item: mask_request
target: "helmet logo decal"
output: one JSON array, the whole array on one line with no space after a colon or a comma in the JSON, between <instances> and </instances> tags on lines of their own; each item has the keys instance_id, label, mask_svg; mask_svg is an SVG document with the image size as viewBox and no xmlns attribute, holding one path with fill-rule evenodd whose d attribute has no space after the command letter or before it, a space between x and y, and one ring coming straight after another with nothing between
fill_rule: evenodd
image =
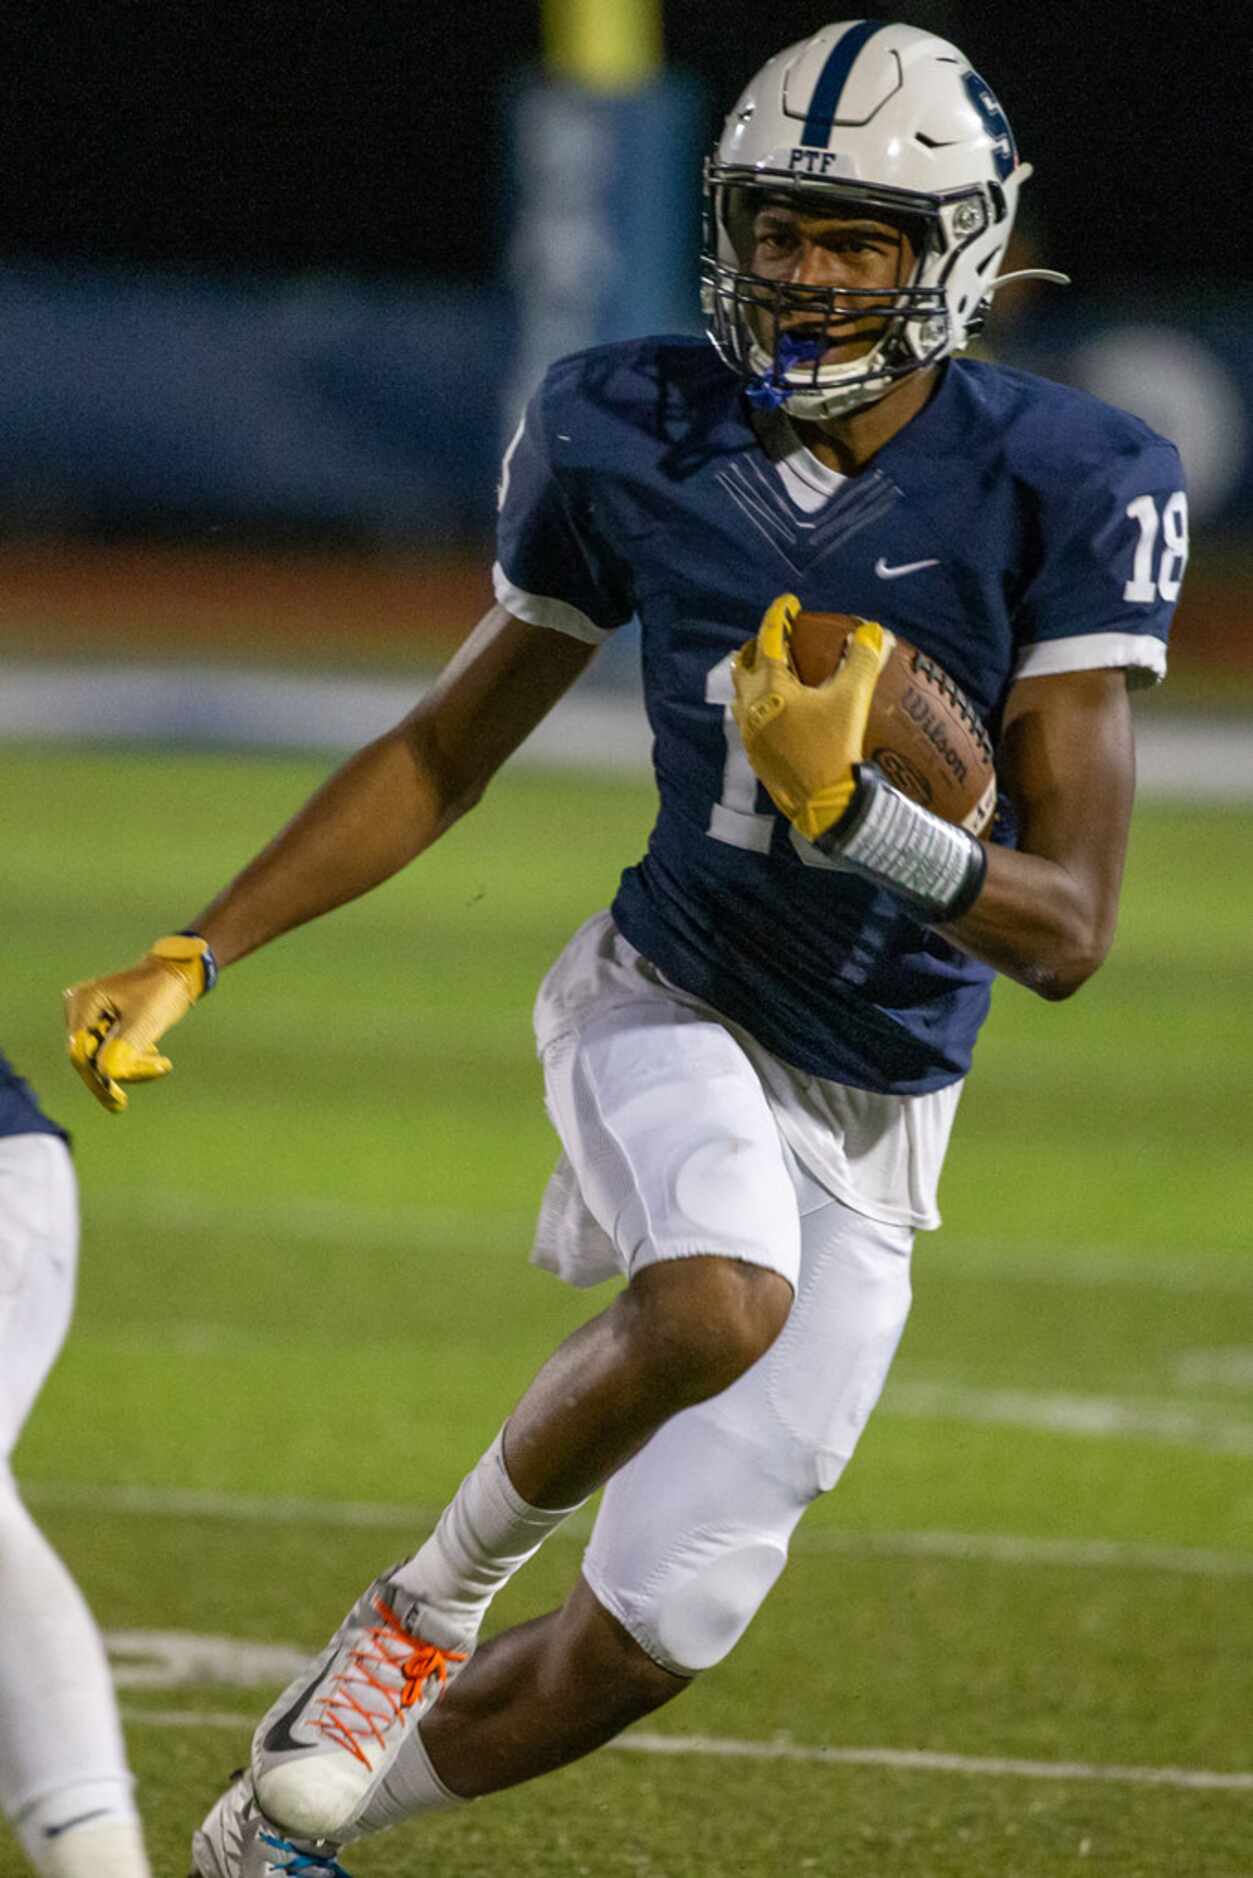
<instances>
[{"instance_id":1,"label":"helmet logo decal","mask_svg":"<svg viewBox=\"0 0 1253 1878\"><path fill-rule=\"evenodd\" d=\"M825 176L838 168L841 156L830 150L795 145L791 150L789 158L789 171L810 176Z\"/></svg>"},{"instance_id":2,"label":"helmet logo decal","mask_svg":"<svg viewBox=\"0 0 1253 1878\"><path fill-rule=\"evenodd\" d=\"M993 146L992 153L998 176L1003 183L1018 165L1018 154L1012 133L1003 109L987 84L978 73L971 69L963 73L963 85Z\"/></svg>"},{"instance_id":3,"label":"helmet logo decal","mask_svg":"<svg viewBox=\"0 0 1253 1878\"><path fill-rule=\"evenodd\" d=\"M813 92L801 138L802 144L822 147L828 144L844 88L856 59L868 41L889 23L881 21L863 21L849 27L829 54Z\"/></svg>"}]
</instances>

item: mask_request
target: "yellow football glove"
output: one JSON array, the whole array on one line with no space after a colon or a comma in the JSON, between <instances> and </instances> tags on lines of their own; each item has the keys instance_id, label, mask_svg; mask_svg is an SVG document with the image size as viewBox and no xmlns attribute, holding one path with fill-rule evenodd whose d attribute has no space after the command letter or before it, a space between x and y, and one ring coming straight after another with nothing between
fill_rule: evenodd
<instances>
[{"instance_id":1,"label":"yellow football glove","mask_svg":"<svg viewBox=\"0 0 1253 1878\"><path fill-rule=\"evenodd\" d=\"M894 636L877 622L863 620L851 635L838 670L820 686L807 686L793 673L787 649L792 621L801 609L796 595L784 594L772 601L756 637L741 648L732 661L733 711L750 763L778 807L810 842L839 821L850 805L857 786L853 766L861 760L865 730L875 686L894 644Z\"/></svg>"},{"instance_id":2,"label":"yellow football glove","mask_svg":"<svg viewBox=\"0 0 1253 1878\"><path fill-rule=\"evenodd\" d=\"M112 1113L124 1112L129 1100L123 1085L157 1079L167 1074L173 1065L155 1047L162 1035L179 1021L210 987L217 973L212 953L205 940L196 936L180 935L160 938L133 968L102 978L85 981L65 991L69 1056L91 1093Z\"/></svg>"}]
</instances>

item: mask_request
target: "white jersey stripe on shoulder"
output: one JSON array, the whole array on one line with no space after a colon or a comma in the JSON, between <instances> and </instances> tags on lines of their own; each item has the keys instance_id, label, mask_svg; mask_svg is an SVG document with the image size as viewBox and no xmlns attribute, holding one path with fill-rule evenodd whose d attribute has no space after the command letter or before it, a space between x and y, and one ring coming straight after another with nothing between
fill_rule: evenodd
<instances>
[{"instance_id":1,"label":"white jersey stripe on shoulder","mask_svg":"<svg viewBox=\"0 0 1253 1878\"><path fill-rule=\"evenodd\" d=\"M497 487L497 510L502 510L508 495L512 460L524 435L526 418L524 411L503 457Z\"/></svg>"},{"instance_id":2,"label":"white jersey stripe on shoulder","mask_svg":"<svg viewBox=\"0 0 1253 1878\"><path fill-rule=\"evenodd\" d=\"M599 627L578 608L557 598L533 595L517 587L509 580L500 563L496 562L492 569L493 588L497 602L514 617L527 623L548 628L589 644L600 645L609 635L609 631Z\"/></svg>"},{"instance_id":3,"label":"white jersey stripe on shoulder","mask_svg":"<svg viewBox=\"0 0 1253 1878\"><path fill-rule=\"evenodd\" d=\"M1166 645L1152 634L1107 632L1087 634L1041 642L1024 648L1014 672L1014 678L1034 677L1105 668L1132 668L1158 682L1165 675L1167 664Z\"/></svg>"}]
</instances>

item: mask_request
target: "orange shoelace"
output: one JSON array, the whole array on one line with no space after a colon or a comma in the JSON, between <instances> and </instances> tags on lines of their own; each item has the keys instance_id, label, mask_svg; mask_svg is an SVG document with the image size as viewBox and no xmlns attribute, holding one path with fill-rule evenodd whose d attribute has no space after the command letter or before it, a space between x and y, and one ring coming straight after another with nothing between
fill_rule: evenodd
<instances>
[{"instance_id":1,"label":"orange shoelace","mask_svg":"<svg viewBox=\"0 0 1253 1878\"><path fill-rule=\"evenodd\" d=\"M364 1743L372 1739L375 1745L383 1748L387 1729L418 1702L432 1676L438 1677L441 1695L448 1679L449 1665L464 1662L468 1653L445 1650L407 1631L385 1600L377 1596L372 1603L382 1622L370 1631L322 1700L320 1714L311 1726L350 1752L369 1769L371 1763ZM367 1708L355 1692L355 1688L374 1691L383 1703ZM399 1689L394 1685L397 1674L403 1679ZM381 1680L378 1671L387 1672Z\"/></svg>"}]
</instances>

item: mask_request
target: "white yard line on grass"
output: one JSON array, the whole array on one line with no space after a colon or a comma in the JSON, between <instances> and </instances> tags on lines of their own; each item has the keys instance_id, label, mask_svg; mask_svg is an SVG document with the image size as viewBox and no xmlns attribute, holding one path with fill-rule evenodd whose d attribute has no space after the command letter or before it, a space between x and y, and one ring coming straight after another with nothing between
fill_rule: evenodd
<instances>
[{"instance_id":1,"label":"white yard line on grass","mask_svg":"<svg viewBox=\"0 0 1253 1878\"><path fill-rule=\"evenodd\" d=\"M924 1557L1001 1563L1006 1565L1161 1571L1216 1578L1253 1578L1253 1553L1128 1541L1094 1540L943 1531L855 1531L819 1525L801 1526L792 1541L791 1551L798 1555L828 1553L897 1558ZM272 1498L176 1488L115 1487L62 1483L29 1483L22 1488L25 1499L36 1508L179 1519L212 1519L257 1525L397 1531L412 1535L415 1544L435 1526L439 1507L279 1496ZM584 1543L594 1515L589 1511L570 1520L555 1536L558 1542Z\"/></svg>"},{"instance_id":2,"label":"white yard line on grass","mask_svg":"<svg viewBox=\"0 0 1253 1878\"><path fill-rule=\"evenodd\" d=\"M1170 1572L1214 1578L1253 1578L1253 1553L1236 1553L1212 1549L1117 1541L1043 1538L998 1534L973 1534L940 1530L865 1532L849 1531L817 1525L799 1530L792 1542L792 1552L815 1554L825 1552L900 1558L920 1557L968 1561L988 1561L1010 1565Z\"/></svg>"},{"instance_id":3,"label":"white yard line on grass","mask_svg":"<svg viewBox=\"0 0 1253 1878\"><path fill-rule=\"evenodd\" d=\"M74 1483L23 1483L22 1496L31 1507L178 1519L215 1519L246 1524L411 1531L422 1537L435 1526L441 1508L417 1504L362 1502L285 1496L239 1495L221 1491L137 1486L98 1486Z\"/></svg>"},{"instance_id":4,"label":"white yard line on grass","mask_svg":"<svg viewBox=\"0 0 1253 1878\"><path fill-rule=\"evenodd\" d=\"M802 1763L821 1766L860 1766L977 1776L1096 1782L1226 1791L1253 1791L1253 1773L1174 1767L1124 1766L1082 1762L1056 1762L895 1748L807 1746L787 1741L757 1741L718 1737L662 1734L639 1730L624 1735L608 1745L618 1751L671 1757L690 1756ZM310 1659L283 1646L251 1645L236 1640L170 1633L123 1632L108 1637L118 1686L202 1687L228 1683L235 1687L268 1686L302 1670ZM162 1728L211 1728L251 1732L258 1715L219 1711L125 1709L122 1716L129 1725ZM127 1660L144 1653L146 1645L150 1662L137 1665Z\"/></svg>"},{"instance_id":5,"label":"white yard line on grass","mask_svg":"<svg viewBox=\"0 0 1253 1878\"><path fill-rule=\"evenodd\" d=\"M1217 1413L1169 1398L1111 1396L967 1384L958 1379L903 1377L890 1382L878 1412L882 1420L939 1420L1040 1431L1065 1437L1125 1439L1163 1443L1211 1454L1253 1455L1253 1419ZM315 1347L319 1338L307 1332L288 1339L265 1325L239 1326L191 1320L162 1328L162 1344L167 1353L202 1357L297 1343ZM151 1348L150 1335L143 1327L127 1331L89 1333L96 1348L122 1357Z\"/></svg>"},{"instance_id":6,"label":"white yard line on grass","mask_svg":"<svg viewBox=\"0 0 1253 1878\"><path fill-rule=\"evenodd\" d=\"M883 1748L807 1747L791 1743L761 1742L713 1737L640 1733L625 1734L610 1745L620 1750L666 1755L697 1755L765 1761L783 1760L825 1765L877 1766L910 1770L1065 1781L1072 1780L1232 1791L1253 1791L1253 1773L1169 1767L1123 1766L1081 1762L1052 1762L1013 1758L970 1756L932 1751Z\"/></svg>"},{"instance_id":7,"label":"white yard line on grass","mask_svg":"<svg viewBox=\"0 0 1253 1878\"><path fill-rule=\"evenodd\" d=\"M293 1646L270 1644L253 1640L175 1631L139 1630L111 1630L106 1639L115 1685L119 1688L195 1688L214 1687L249 1688L285 1684L305 1670L311 1653Z\"/></svg>"},{"instance_id":8,"label":"white yard line on grass","mask_svg":"<svg viewBox=\"0 0 1253 1878\"><path fill-rule=\"evenodd\" d=\"M1214 1387L1242 1392L1253 1390L1253 1347L1228 1345L1215 1348L1198 1348L1181 1351L1171 1364L1177 1384L1188 1389Z\"/></svg>"},{"instance_id":9,"label":"white yard line on grass","mask_svg":"<svg viewBox=\"0 0 1253 1878\"><path fill-rule=\"evenodd\" d=\"M1140 1438L1217 1453L1253 1455L1253 1421L1223 1418L1170 1402L1000 1388L982 1388L944 1381L901 1381L890 1384L878 1413L882 1416L909 1419L936 1419L1017 1427L1068 1435Z\"/></svg>"}]
</instances>

